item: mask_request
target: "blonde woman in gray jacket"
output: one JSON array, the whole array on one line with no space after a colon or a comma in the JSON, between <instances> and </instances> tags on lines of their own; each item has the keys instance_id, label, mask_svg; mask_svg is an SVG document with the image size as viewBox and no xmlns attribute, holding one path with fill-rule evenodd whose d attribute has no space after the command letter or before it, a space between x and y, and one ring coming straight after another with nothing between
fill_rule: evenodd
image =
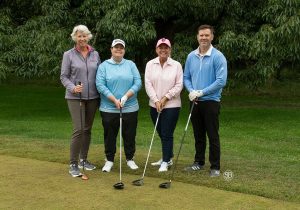
<instances>
[{"instance_id":1,"label":"blonde woman in gray jacket","mask_svg":"<svg viewBox=\"0 0 300 210\"><path fill-rule=\"evenodd\" d=\"M62 62L60 79L66 90L65 98L67 102L70 113L72 119L73 129L70 146L70 167L69 172L72 177L78 177L82 175L79 168L83 167L87 170L94 170L96 167L91 163L87 159L91 138L91 131L96 111L99 106L99 95L96 89L95 83L96 73L98 67L100 63L100 58L98 52L93 49L88 43L93 36L87 27L83 25L79 25L74 27L71 37L75 43L74 47L64 53Z\"/></svg>"}]
</instances>

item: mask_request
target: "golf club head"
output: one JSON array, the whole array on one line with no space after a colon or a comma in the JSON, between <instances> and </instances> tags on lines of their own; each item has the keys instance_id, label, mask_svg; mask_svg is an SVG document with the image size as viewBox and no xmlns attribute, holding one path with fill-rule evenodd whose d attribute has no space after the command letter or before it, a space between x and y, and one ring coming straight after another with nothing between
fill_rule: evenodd
<instances>
[{"instance_id":1,"label":"golf club head","mask_svg":"<svg viewBox=\"0 0 300 210\"><path fill-rule=\"evenodd\" d=\"M88 176L87 176L84 174L82 174L81 179L84 180L88 180L89 179Z\"/></svg>"},{"instance_id":2,"label":"golf club head","mask_svg":"<svg viewBox=\"0 0 300 210\"><path fill-rule=\"evenodd\" d=\"M115 184L112 186L116 189L124 189L124 184L121 182Z\"/></svg>"},{"instance_id":3,"label":"golf club head","mask_svg":"<svg viewBox=\"0 0 300 210\"><path fill-rule=\"evenodd\" d=\"M171 186L171 182L163 182L165 183L161 183L159 186L159 188L169 189Z\"/></svg>"},{"instance_id":4,"label":"golf club head","mask_svg":"<svg viewBox=\"0 0 300 210\"><path fill-rule=\"evenodd\" d=\"M143 179L136 179L138 180L134 180L132 183L133 185L138 186L143 186L144 184L144 183Z\"/></svg>"}]
</instances>

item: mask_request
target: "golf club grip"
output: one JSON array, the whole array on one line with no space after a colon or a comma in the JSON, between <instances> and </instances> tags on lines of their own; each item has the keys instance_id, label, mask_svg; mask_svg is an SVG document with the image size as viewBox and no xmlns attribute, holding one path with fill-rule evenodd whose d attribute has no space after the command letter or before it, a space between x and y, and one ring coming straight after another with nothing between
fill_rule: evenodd
<instances>
[{"instance_id":1,"label":"golf club grip","mask_svg":"<svg viewBox=\"0 0 300 210\"><path fill-rule=\"evenodd\" d=\"M82 96L81 92L79 92L80 104L80 108L82 105ZM78 85L81 85L82 84L81 81L78 81Z\"/></svg>"}]
</instances>

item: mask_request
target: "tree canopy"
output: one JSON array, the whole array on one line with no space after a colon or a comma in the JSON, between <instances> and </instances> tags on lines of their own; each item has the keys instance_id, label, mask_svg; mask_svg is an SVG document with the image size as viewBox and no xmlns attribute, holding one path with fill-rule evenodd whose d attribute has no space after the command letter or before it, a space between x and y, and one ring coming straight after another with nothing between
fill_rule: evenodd
<instances>
[{"instance_id":1,"label":"tree canopy","mask_svg":"<svg viewBox=\"0 0 300 210\"><path fill-rule=\"evenodd\" d=\"M214 26L216 30L214 44L228 58L230 78L248 82L253 87L280 76L281 69L286 66L293 68L299 67L300 53L299 37L300 33L300 0L251 0L215 0L211 1L197 0L192 1L180 0L118 0L114 1L106 0L2 0L0 4L0 79L4 79L11 74L21 77L42 77L46 76L57 77L60 72L62 53L75 45L70 36L74 25L85 24L92 32L94 37L90 42L100 54L101 59L107 59L110 55L109 49L111 41L115 38L120 38L126 40L126 57L135 61L142 72L146 62L155 56L154 51L155 44L158 39L164 37L169 38L172 43L172 57L184 65L187 54L198 46L196 39L197 27L202 24L209 24Z\"/></svg>"}]
</instances>

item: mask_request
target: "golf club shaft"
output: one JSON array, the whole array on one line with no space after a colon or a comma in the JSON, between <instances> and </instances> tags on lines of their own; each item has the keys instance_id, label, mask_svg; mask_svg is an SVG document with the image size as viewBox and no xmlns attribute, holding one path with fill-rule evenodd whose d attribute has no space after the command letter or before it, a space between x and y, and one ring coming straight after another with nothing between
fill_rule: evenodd
<instances>
[{"instance_id":1,"label":"golf club shaft","mask_svg":"<svg viewBox=\"0 0 300 210\"><path fill-rule=\"evenodd\" d=\"M180 154L184 139L186 135L188 126L189 124L192 113L195 103L195 101L193 101L190 111L188 118L188 120L185 127L184 133L182 137L179 150L177 154L177 155L174 165L170 179L170 183L173 178L174 174L174 172L175 170L177 165L179 154Z\"/></svg>"},{"instance_id":2,"label":"golf club shaft","mask_svg":"<svg viewBox=\"0 0 300 210\"><path fill-rule=\"evenodd\" d=\"M158 113L154 129L150 145L146 161L143 174L142 176L142 180L144 178L148 162L150 154L150 153L152 146L155 134L159 119L161 113L159 111Z\"/></svg>"},{"instance_id":3,"label":"golf club shaft","mask_svg":"<svg viewBox=\"0 0 300 210\"><path fill-rule=\"evenodd\" d=\"M81 92L79 92L80 104L80 117L81 133L81 148L84 140L83 131L83 124L82 119L83 121L82 110L83 112L82 103L82 96ZM83 173L85 170L85 163L83 160ZM81 85L81 83L79 80L78 84Z\"/></svg>"},{"instance_id":4,"label":"golf club shaft","mask_svg":"<svg viewBox=\"0 0 300 210\"><path fill-rule=\"evenodd\" d=\"M122 107L120 107L120 150L119 148L120 152L120 183L122 179L122 165L121 167L122 163Z\"/></svg>"},{"instance_id":5,"label":"golf club shaft","mask_svg":"<svg viewBox=\"0 0 300 210\"><path fill-rule=\"evenodd\" d=\"M82 107L82 97L81 92L79 92L80 102L80 107ZM78 85L81 85L81 82L79 80ZM81 115L81 117L82 117L82 116ZM82 124L81 123L81 125L82 125Z\"/></svg>"}]
</instances>

